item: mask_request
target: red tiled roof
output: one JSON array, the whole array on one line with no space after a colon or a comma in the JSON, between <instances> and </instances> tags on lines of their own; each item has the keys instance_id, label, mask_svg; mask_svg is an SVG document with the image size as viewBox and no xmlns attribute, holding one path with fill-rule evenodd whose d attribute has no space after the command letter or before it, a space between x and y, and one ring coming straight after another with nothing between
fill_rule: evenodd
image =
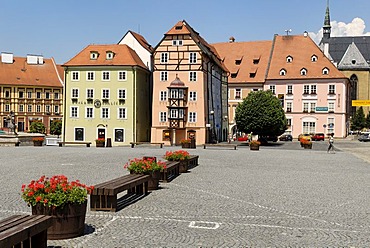
<instances>
[{"instance_id":1,"label":"red tiled roof","mask_svg":"<svg viewBox=\"0 0 370 248\"><path fill-rule=\"evenodd\" d=\"M4 63L0 62L0 85L14 85L31 86L54 87L63 87L63 82L59 80L64 80L64 74L63 70L59 70L56 65L53 59L43 59L43 64L27 64L27 57L13 57L13 63Z\"/></svg>"},{"instance_id":2,"label":"red tiled roof","mask_svg":"<svg viewBox=\"0 0 370 248\"><path fill-rule=\"evenodd\" d=\"M257 41L253 42L228 42L212 44L216 49L222 58L224 58L224 63L227 68L231 74L236 74L236 77L229 76L228 83L263 83L265 79L268 62L271 50L272 41ZM255 73L254 77L251 77L251 73ZM258 60L257 64L254 63L254 60Z\"/></svg>"},{"instance_id":3,"label":"red tiled roof","mask_svg":"<svg viewBox=\"0 0 370 248\"><path fill-rule=\"evenodd\" d=\"M89 45L80 52L70 60L62 66L139 66L143 68L148 69L147 68L135 51L128 46L123 44L122 45L116 44L111 45ZM97 59L90 59L90 52L97 52L99 55ZM114 57L111 59L106 59L106 52L110 51L114 53Z\"/></svg>"},{"instance_id":4,"label":"red tiled roof","mask_svg":"<svg viewBox=\"0 0 370 248\"><path fill-rule=\"evenodd\" d=\"M326 79L333 78L346 78L330 61L323 53L320 49L309 36L299 35L294 35L282 36L276 35L273 42L273 52L270 63L267 79L283 79L326 78ZM304 67L307 71L307 76L301 76L301 71ZM329 69L328 75L323 75L322 71L325 67ZM281 68L286 70L286 76L280 76L280 75ZM317 56L317 61L312 63L311 59L313 55ZM293 58L291 63L287 63L287 58L289 55Z\"/></svg>"}]
</instances>

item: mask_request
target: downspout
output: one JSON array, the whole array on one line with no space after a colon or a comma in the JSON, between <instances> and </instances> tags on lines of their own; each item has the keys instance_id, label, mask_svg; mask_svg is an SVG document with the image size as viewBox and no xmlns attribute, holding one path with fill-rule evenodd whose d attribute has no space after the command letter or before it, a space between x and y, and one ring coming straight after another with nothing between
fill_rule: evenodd
<instances>
[{"instance_id":1,"label":"downspout","mask_svg":"<svg viewBox=\"0 0 370 248\"><path fill-rule=\"evenodd\" d=\"M62 142L65 142L66 128L66 114L67 116L66 107L66 95L67 79L67 72L68 68L67 66L64 70L64 78L65 80L63 90L63 122Z\"/></svg>"},{"instance_id":2,"label":"downspout","mask_svg":"<svg viewBox=\"0 0 370 248\"><path fill-rule=\"evenodd\" d=\"M133 140L134 138L133 142L137 142L136 122L137 115L135 114L137 113L136 106L136 70L133 65L132 67L133 75Z\"/></svg>"}]
</instances>

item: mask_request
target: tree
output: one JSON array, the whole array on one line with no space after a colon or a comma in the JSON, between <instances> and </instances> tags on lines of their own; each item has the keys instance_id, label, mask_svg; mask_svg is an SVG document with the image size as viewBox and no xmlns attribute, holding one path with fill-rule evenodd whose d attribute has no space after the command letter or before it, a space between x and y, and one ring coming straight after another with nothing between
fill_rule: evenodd
<instances>
[{"instance_id":1,"label":"tree","mask_svg":"<svg viewBox=\"0 0 370 248\"><path fill-rule=\"evenodd\" d=\"M363 109L361 106L356 112L352 120L351 130L359 130L363 129L366 125L366 121Z\"/></svg>"},{"instance_id":2,"label":"tree","mask_svg":"<svg viewBox=\"0 0 370 248\"><path fill-rule=\"evenodd\" d=\"M366 121L365 119L366 124L366 128L370 129L370 112L369 112L366 117Z\"/></svg>"},{"instance_id":3,"label":"tree","mask_svg":"<svg viewBox=\"0 0 370 248\"><path fill-rule=\"evenodd\" d=\"M61 135L62 125L62 121L60 120L53 120L50 127L50 133L54 135L57 135L59 138L60 133Z\"/></svg>"},{"instance_id":4,"label":"tree","mask_svg":"<svg viewBox=\"0 0 370 248\"><path fill-rule=\"evenodd\" d=\"M33 133L40 133L44 134L45 132L45 126L42 122L38 121L33 121L30 126L30 131L28 132Z\"/></svg>"},{"instance_id":5,"label":"tree","mask_svg":"<svg viewBox=\"0 0 370 248\"><path fill-rule=\"evenodd\" d=\"M236 123L239 130L245 133L253 132L253 134L257 134L260 136L277 136L283 134L286 129L287 124L287 120L284 111L278 98L269 91L259 91L255 92L250 92L248 96L240 103L236 109Z\"/></svg>"}]
</instances>

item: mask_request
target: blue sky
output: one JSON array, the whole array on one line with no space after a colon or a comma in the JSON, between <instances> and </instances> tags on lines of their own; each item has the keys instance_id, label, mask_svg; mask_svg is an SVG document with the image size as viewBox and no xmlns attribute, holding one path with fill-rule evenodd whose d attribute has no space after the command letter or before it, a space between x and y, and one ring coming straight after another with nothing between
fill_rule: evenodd
<instances>
[{"instance_id":1,"label":"blue sky","mask_svg":"<svg viewBox=\"0 0 370 248\"><path fill-rule=\"evenodd\" d=\"M323 24L326 5L326 0L261 0L257 1L245 0L212 1L208 0L185 0L181 1L165 0L65 0L61 1L41 0L14 0L10 1L2 1L0 19L0 52L12 52L16 56L25 56L29 54L41 54L47 58L54 57L57 63L62 64L66 62L87 45L92 44L116 44L129 29L142 34L154 47L162 38L164 33L180 20L184 19L210 43L226 42L231 35L238 41L272 40L274 34L285 34L285 30L292 29L291 34L301 34L305 31L309 32L314 39L319 39L320 35L319 31ZM356 35L367 34L370 30L366 25L370 25L370 0L330 0L330 11L333 28L338 35Z\"/></svg>"}]
</instances>

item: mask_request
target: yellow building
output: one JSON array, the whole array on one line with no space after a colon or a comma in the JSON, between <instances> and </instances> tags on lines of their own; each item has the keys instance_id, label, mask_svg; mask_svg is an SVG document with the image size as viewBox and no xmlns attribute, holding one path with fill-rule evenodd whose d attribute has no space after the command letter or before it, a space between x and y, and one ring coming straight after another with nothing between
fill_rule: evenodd
<instances>
[{"instance_id":1,"label":"yellow building","mask_svg":"<svg viewBox=\"0 0 370 248\"><path fill-rule=\"evenodd\" d=\"M53 59L46 59L38 55L29 55L26 57L16 57L11 53L2 53L0 67L0 116L1 120L0 125L1 130L10 131L14 129L19 132L25 132L29 131L30 124L34 121L40 121L46 126L46 133L50 133L50 125L53 120L62 120L63 71L61 66L56 65Z\"/></svg>"},{"instance_id":2,"label":"yellow building","mask_svg":"<svg viewBox=\"0 0 370 248\"><path fill-rule=\"evenodd\" d=\"M132 142L149 141L150 135L150 72L134 50L126 45L89 45L69 61L63 65L65 69L65 113L63 122L62 141L88 141L94 143L96 139L110 139L112 146L126 145Z\"/></svg>"}]
</instances>

